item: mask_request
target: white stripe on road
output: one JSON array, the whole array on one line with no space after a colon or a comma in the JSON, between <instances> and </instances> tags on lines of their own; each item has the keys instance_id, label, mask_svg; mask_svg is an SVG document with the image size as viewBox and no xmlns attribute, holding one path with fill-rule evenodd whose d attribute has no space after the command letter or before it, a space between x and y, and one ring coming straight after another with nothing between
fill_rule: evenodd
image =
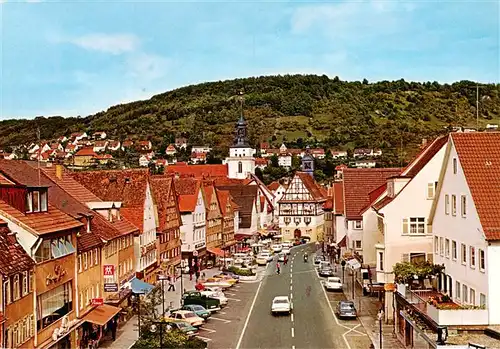
<instances>
[{"instance_id":1,"label":"white stripe on road","mask_svg":"<svg viewBox=\"0 0 500 349\"><path fill-rule=\"evenodd\" d=\"M294 290L293 289L293 286L291 284L290 286L290 291Z\"/></svg>"},{"instance_id":2,"label":"white stripe on road","mask_svg":"<svg viewBox=\"0 0 500 349\"><path fill-rule=\"evenodd\" d=\"M201 339L207 342L210 341L211 341L213 340L205 337L200 336L196 336L196 337Z\"/></svg>"},{"instance_id":3,"label":"white stripe on road","mask_svg":"<svg viewBox=\"0 0 500 349\"><path fill-rule=\"evenodd\" d=\"M242 301L240 299L232 298L228 298L226 299L231 300L239 302Z\"/></svg>"},{"instance_id":4,"label":"white stripe on road","mask_svg":"<svg viewBox=\"0 0 500 349\"><path fill-rule=\"evenodd\" d=\"M290 280L290 283L292 286L293 282L292 277Z\"/></svg>"},{"instance_id":5,"label":"white stripe on road","mask_svg":"<svg viewBox=\"0 0 500 349\"><path fill-rule=\"evenodd\" d=\"M295 349L295 347L296 346L292 345L292 349Z\"/></svg>"},{"instance_id":6,"label":"white stripe on road","mask_svg":"<svg viewBox=\"0 0 500 349\"><path fill-rule=\"evenodd\" d=\"M199 330L207 331L207 332L211 333L215 333L218 331L211 329L205 328L200 328Z\"/></svg>"},{"instance_id":7,"label":"white stripe on road","mask_svg":"<svg viewBox=\"0 0 500 349\"><path fill-rule=\"evenodd\" d=\"M292 326L291 331L291 335L293 339L294 336L294 329Z\"/></svg>"},{"instance_id":8,"label":"white stripe on road","mask_svg":"<svg viewBox=\"0 0 500 349\"><path fill-rule=\"evenodd\" d=\"M292 312L291 317L291 321L294 322L294 315Z\"/></svg>"},{"instance_id":9,"label":"white stripe on road","mask_svg":"<svg viewBox=\"0 0 500 349\"><path fill-rule=\"evenodd\" d=\"M225 312L221 312L219 313L225 315L227 313Z\"/></svg>"},{"instance_id":10,"label":"white stripe on road","mask_svg":"<svg viewBox=\"0 0 500 349\"><path fill-rule=\"evenodd\" d=\"M291 292L290 297L290 299L293 299L293 294Z\"/></svg>"},{"instance_id":11,"label":"white stripe on road","mask_svg":"<svg viewBox=\"0 0 500 349\"><path fill-rule=\"evenodd\" d=\"M229 323L232 321L228 320L227 320L215 317L211 317L208 319L222 321L225 323Z\"/></svg>"},{"instance_id":12,"label":"white stripe on road","mask_svg":"<svg viewBox=\"0 0 500 349\"><path fill-rule=\"evenodd\" d=\"M259 282L259 285L250 308L250 311L249 311L242 331L240 337L236 346L236 349L240 349L241 343L245 333L246 329L248 325L249 321L251 315L257 299L262 283L262 282L263 281Z\"/></svg>"}]
</instances>

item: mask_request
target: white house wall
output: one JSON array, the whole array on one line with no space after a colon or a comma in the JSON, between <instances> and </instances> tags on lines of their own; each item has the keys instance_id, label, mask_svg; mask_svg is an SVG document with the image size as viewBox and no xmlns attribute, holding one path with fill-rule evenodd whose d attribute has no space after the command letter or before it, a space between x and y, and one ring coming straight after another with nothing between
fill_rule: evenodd
<instances>
[{"instance_id":1,"label":"white house wall","mask_svg":"<svg viewBox=\"0 0 500 349\"><path fill-rule=\"evenodd\" d=\"M489 272L487 273L488 279L488 294L491 295L487 304L489 311L489 324L500 324L500 297L498 293L500 289L500 278L498 277L498 273ZM488 247L486 254L486 268L488 271L488 266L500 266L500 241L493 241Z\"/></svg>"},{"instance_id":2,"label":"white house wall","mask_svg":"<svg viewBox=\"0 0 500 349\"><path fill-rule=\"evenodd\" d=\"M339 243L346 235L345 225L345 221L344 216L340 215L336 215L335 218L334 235L335 233L335 243Z\"/></svg>"},{"instance_id":3,"label":"white house wall","mask_svg":"<svg viewBox=\"0 0 500 349\"><path fill-rule=\"evenodd\" d=\"M376 257L375 244L383 243L383 238L382 234L378 231L378 217L376 213L373 208L369 208L368 210L363 213L363 224L362 247L363 263L371 266L376 264Z\"/></svg>"},{"instance_id":4,"label":"white house wall","mask_svg":"<svg viewBox=\"0 0 500 349\"><path fill-rule=\"evenodd\" d=\"M136 271L142 271L157 261L157 252L156 248L144 256L141 256L141 248L151 244L156 244L156 224L154 203L149 182L146 187L146 192L144 204L143 223L143 232L139 236L134 238L134 250L136 258Z\"/></svg>"},{"instance_id":5,"label":"white house wall","mask_svg":"<svg viewBox=\"0 0 500 349\"><path fill-rule=\"evenodd\" d=\"M498 320L493 323L500 323L500 310L498 303L498 287L499 283L497 273L488 273L490 267L496 267L500 258L498 246L488 250L488 245L482 232L482 227L459 161L453 145L450 150L450 155L446 165L446 170L439 197L436 204L436 210L432 226L434 238L450 239L450 256L446 258L446 253L434 253L434 264L444 264L446 274L452 277L453 292L452 298L459 303L463 300L457 298L456 282L467 285L469 292L471 288L475 290L476 297L475 304L480 305L480 293L486 295L486 304L489 308L490 318ZM479 270L479 248L485 251L486 268L484 272ZM460 195L465 195L467 199L467 216L463 218L461 214ZM476 268L470 268L470 246L474 246L476 250ZM457 195L457 206L456 217L451 214L451 194ZM461 263L461 243L466 244L467 260L465 265ZM445 214L445 194L450 195L450 214ZM452 259L452 241L457 241L457 260ZM453 158L457 158L457 174L453 174ZM497 278L493 284L488 285L488 274L492 274L490 280ZM493 301L489 300L490 296L497 298ZM490 304L497 307L491 309ZM490 253L497 254L489 257ZM470 293L468 299L470 304Z\"/></svg>"},{"instance_id":6,"label":"white house wall","mask_svg":"<svg viewBox=\"0 0 500 349\"><path fill-rule=\"evenodd\" d=\"M432 233L427 230L427 223L434 198L427 198L427 189L428 183L434 183L438 181L440 172L444 157L446 146L440 149L428 163L401 189L402 184L400 180L395 180L394 188L396 192L401 191L393 200L379 211L384 215L385 230L383 243L385 247L384 260L384 271L387 277L386 282L393 282L394 278L392 272L392 268L396 263L401 262L404 254L419 253L431 254L433 252L432 241ZM412 217L425 217L425 235L403 235L403 219Z\"/></svg>"}]
</instances>

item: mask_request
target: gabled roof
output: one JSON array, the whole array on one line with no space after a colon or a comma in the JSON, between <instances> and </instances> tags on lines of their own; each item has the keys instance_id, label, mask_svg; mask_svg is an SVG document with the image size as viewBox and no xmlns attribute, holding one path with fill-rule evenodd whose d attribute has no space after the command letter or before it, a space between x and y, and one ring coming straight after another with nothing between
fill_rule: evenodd
<instances>
[{"instance_id":1,"label":"gabled roof","mask_svg":"<svg viewBox=\"0 0 500 349\"><path fill-rule=\"evenodd\" d=\"M228 169L227 165L216 164L196 165L186 165L178 163L174 165L169 165L166 169L168 174L188 175L192 175L198 178L209 177L228 177Z\"/></svg>"},{"instance_id":2,"label":"gabled roof","mask_svg":"<svg viewBox=\"0 0 500 349\"><path fill-rule=\"evenodd\" d=\"M77 153L73 156L96 156L98 155L94 152L93 147L86 147L77 151Z\"/></svg>"},{"instance_id":3,"label":"gabled roof","mask_svg":"<svg viewBox=\"0 0 500 349\"><path fill-rule=\"evenodd\" d=\"M433 142L428 143L420 152L401 172L401 176L406 176L413 177L424 168L424 167L442 148L446 144L448 140L448 135L444 136L437 137Z\"/></svg>"},{"instance_id":4,"label":"gabled roof","mask_svg":"<svg viewBox=\"0 0 500 349\"><path fill-rule=\"evenodd\" d=\"M217 196L219 201L219 203L223 216L226 216L227 214L227 208L228 200L230 204L230 192L226 190L224 190L216 189Z\"/></svg>"},{"instance_id":5,"label":"gabled roof","mask_svg":"<svg viewBox=\"0 0 500 349\"><path fill-rule=\"evenodd\" d=\"M35 264L34 260L28 255L24 249L18 242L15 235L9 229L6 222L0 220L0 275L8 276L32 269Z\"/></svg>"},{"instance_id":6,"label":"gabled roof","mask_svg":"<svg viewBox=\"0 0 500 349\"><path fill-rule=\"evenodd\" d=\"M388 178L399 174L401 170L400 168L365 168L361 169L347 168L343 170L343 177L344 199L345 215L347 219L360 219L362 218L360 214L361 210L367 206L370 202L369 196L370 192L384 184Z\"/></svg>"},{"instance_id":7,"label":"gabled roof","mask_svg":"<svg viewBox=\"0 0 500 349\"><path fill-rule=\"evenodd\" d=\"M178 195L178 199L179 209L180 212L194 212L196 207L201 183L200 180L193 178L179 178L174 180L175 189Z\"/></svg>"},{"instance_id":8,"label":"gabled roof","mask_svg":"<svg viewBox=\"0 0 500 349\"><path fill-rule=\"evenodd\" d=\"M332 188L333 186L333 196L334 214L344 214L344 202L343 183L341 182L334 182Z\"/></svg>"},{"instance_id":9,"label":"gabled roof","mask_svg":"<svg viewBox=\"0 0 500 349\"><path fill-rule=\"evenodd\" d=\"M267 186L269 190L274 191L275 191L279 188L280 184L278 181L275 181L271 183Z\"/></svg>"},{"instance_id":10,"label":"gabled roof","mask_svg":"<svg viewBox=\"0 0 500 349\"><path fill-rule=\"evenodd\" d=\"M169 205L174 206L178 211L179 206L173 178L159 175L160 176L151 176L151 187L155 203L157 207L158 213L158 220L159 218L158 227L159 231L164 232L167 228L167 223L170 223L169 219L173 218L168 212ZM178 227L182 224L180 214L176 214L177 222L175 222L177 227ZM170 198L172 198L174 202L169 202Z\"/></svg>"},{"instance_id":11,"label":"gabled roof","mask_svg":"<svg viewBox=\"0 0 500 349\"><path fill-rule=\"evenodd\" d=\"M450 139L456 150L460 166L463 170L465 178L471 193L485 236L487 240L500 240L500 148L500 132L475 132L473 133L450 133Z\"/></svg>"},{"instance_id":12,"label":"gabled roof","mask_svg":"<svg viewBox=\"0 0 500 349\"><path fill-rule=\"evenodd\" d=\"M102 246L103 244L102 240L99 237L92 229L92 222L91 224L91 230L90 232L84 231L79 233L81 234L77 237L77 251L79 252L83 252Z\"/></svg>"},{"instance_id":13,"label":"gabled roof","mask_svg":"<svg viewBox=\"0 0 500 349\"><path fill-rule=\"evenodd\" d=\"M296 172L296 176L298 176L309 192L315 201L316 200L322 201L326 200L326 196L319 184L314 180L312 176L305 172Z\"/></svg>"},{"instance_id":14,"label":"gabled roof","mask_svg":"<svg viewBox=\"0 0 500 349\"><path fill-rule=\"evenodd\" d=\"M229 191L235 203L238 205L240 214L241 221L240 226L242 228L250 228L251 226L253 208L255 204L255 200L257 199L258 187L257 185L231 185L227 186L218 186L217 188L221 190L225 190Z\"/></svg>"}]
</instances>

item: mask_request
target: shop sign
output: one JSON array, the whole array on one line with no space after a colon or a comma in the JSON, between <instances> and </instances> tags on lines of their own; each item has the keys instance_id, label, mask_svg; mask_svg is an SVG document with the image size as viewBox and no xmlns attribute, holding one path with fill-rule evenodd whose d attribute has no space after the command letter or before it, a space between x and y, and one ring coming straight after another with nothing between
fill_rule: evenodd
<instances>
[{"instance_id":1,"label":"shop sign","mask_svg":"<svg viewBox=\"0 0 500 349\"><path fill-rule=\"evenodd\" d=\"M116 283L104 283L104 291L107 292L117 292L118 290L118 284Z\"/></svg>"},{"instance_id":2,"label":"shop sign","mask_svg":"<svg viewBox=\"0 0 500 349\"><path fill-rule=\"evenodd\" d=\"M202 242L195 245L196 250L197 249L202 247L205 246L205 242Z\"/></svg>"},{"instance_id":3,"label":"shop sign","mask_svg":"<svg viewBox=\"0 0 500 349\"><path fill-rule=\"evenodd\" d=\"M104 265L103 268L103 272L104 276L114 276L115 272L115 266L113 265Z\"/></svg>"},{"instance_id":4,"label":"shop sign","mask_svg":"<svg viewBox=\"0 0 500 349\"><path fill-rule=\"evenodd\" d=\"M93 300L92 298L92 303L90 303L94 306L97 306L105 304L104 303L104 302L103 298L94 298Z\"/></svg>"},{"instance_id":5,"label":"shop sign","mask_svg":"<svg viewBox=\"0 0 500 349\"><path fill-rule=\"evenodd\" d=\"M193 251L193 256L196 257L198 256L198 251L194 250L196 251Z\"/></svg>"},{"instance_id":6,"label":"shop sign","mask_svg":"<svg viewBox=\"0 0 500 349\"><path fill-rule=\"evenodd\" d=\"M59 282L67 273L67 272L58 262L54 263L54 268L53 273L49 273L46 277L46 285L49 286L50 284Z\"/></svg>"}]
</instances>

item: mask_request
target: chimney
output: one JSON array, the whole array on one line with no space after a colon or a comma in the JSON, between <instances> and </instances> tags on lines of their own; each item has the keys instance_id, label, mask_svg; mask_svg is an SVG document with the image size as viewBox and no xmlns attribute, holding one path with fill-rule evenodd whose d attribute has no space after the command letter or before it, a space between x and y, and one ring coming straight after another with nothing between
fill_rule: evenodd
<instances>
[{"instance_id":1,"label":"chimney","mask_svg":"<svg viewBox=\"0 0 500 349\"><path fill-rule=\"evenodd\" d=\"M63 165L61 164L57 164L55 165L56 173L56 177L61 180L63 175Z\"/></svg>"}]
</instances>

